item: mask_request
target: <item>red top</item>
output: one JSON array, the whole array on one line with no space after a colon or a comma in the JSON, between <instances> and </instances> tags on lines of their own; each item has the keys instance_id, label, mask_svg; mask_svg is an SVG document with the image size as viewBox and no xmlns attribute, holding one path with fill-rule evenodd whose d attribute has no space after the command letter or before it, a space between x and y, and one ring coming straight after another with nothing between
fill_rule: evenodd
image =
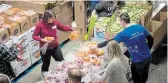
<instances>
[{"instance_id":1,"label":"red top","mask_svg":"<svg viewBox=\"0 0 168 83\"><path fill-rule=\"evenodd\" d=\"M48 49L52 49L56 47L57 46L58 46L57 30L57 29L63 31L72 31L71 27L62 25L61 23L55 20L53 23L54 24L49 24L43 23L45 22L41 20L36 26L35 30L33 34L33 39L39 41L40 41L40 46L41 48L44 44L45 43L40 40L46 37L54 37L55 38L54 42L50 43L48 47Z\"/></svg>"}]
</instances>

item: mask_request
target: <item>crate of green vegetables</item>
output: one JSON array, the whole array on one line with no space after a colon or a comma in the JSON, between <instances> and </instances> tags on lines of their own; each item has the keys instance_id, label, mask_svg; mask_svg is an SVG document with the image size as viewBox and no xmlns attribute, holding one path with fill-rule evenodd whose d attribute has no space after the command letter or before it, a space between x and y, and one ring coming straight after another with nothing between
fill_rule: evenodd
<instances>
[{"instance_id":1,"label":"crate of green vegetables","mask_svg":"<svg viewBox=\"0 0 168 83\"><path fill-rule=\"evenodd\" d=\"M127 12L129 15L131 19L131 22L137 22L142 25L145 26L145 24L149 22L152 14L152 6L151 5L143 4L127 4L123 6L120 8L120 13L125 12Z\"/></svg>"}]
</instances>

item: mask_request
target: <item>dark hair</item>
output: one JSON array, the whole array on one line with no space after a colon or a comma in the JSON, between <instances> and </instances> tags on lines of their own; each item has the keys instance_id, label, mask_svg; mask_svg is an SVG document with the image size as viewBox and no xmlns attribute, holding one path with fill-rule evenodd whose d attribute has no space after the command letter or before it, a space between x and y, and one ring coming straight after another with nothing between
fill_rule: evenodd
<instances>
[{"instance_id":1,"label":"dark hair","mask_svg":"<svg viewBox=\"0 0 168 83\"><path fill-rule=\"evenodd\" d=\"M130 23L130 18L128 14L129 13L125 13L125 12L120 15L120 20L122 20L127 23Z\"/></svg>"},{"instance_id":2,"label":"dark hair","mask_svg":"<svg viewBox=\"0 0 168 83\"><path fill-rule=\"evenodd\" d=\"M42 19L45 23L48 23L48 19L53 17L53 16L52 12L48 11L45 11L45 12Z\"/></svg>"},{"instance_id":3,"label":"dark hair","mask_svg":"<svg viewBox=\"0 0 168 83\"><path fill-rule=\"evenodd\" d=\"M68 75L69 79L75 82L81 82L82 77L82 73L79 69L75 68L69 68L68 71Z\"/></svg>"},{"instance_id":4,"label":"dark hair","mask_svg":"<svg viewBox=\"0 0 168 83\"><path fill-rule=\"evenodd\" d=\"M10 83L10 82L9 78L5 75L1 75L0 78L0 83Z\"/></svg>"}]
</instances>

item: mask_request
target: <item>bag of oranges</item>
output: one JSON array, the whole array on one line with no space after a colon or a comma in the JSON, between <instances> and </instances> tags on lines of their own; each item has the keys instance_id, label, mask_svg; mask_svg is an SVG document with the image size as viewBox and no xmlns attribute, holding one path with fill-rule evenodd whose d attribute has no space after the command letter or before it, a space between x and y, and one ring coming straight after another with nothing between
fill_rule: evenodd
<instances>
[{"instance_id":1,"label":"bag of oranges","mask_svg":"<svg viewBox=\"0 0 168 83\"><path fill-rule=\"evenodd\" d=\"M79 38L80 34L80 32L76 30L75 30L71 32L69 36L69 39L72 40L77 40Z\"/></svg>"}]
</instances>

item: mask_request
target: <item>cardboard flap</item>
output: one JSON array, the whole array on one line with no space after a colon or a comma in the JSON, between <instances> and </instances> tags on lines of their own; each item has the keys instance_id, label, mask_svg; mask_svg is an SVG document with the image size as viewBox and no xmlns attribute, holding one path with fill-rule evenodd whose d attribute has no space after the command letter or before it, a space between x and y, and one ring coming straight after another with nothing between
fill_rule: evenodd
<instances>
[{"instance_id":1,"label":"cardboard flap","mask_svg":"<svg viewBox=\"0 0 168 83\"><path fill-rule=\"evenodd\" d=\"M152 27L152 32L154 32L159 28L160 28L163 23L158 21L151 21L151 26L152 24L151 29Z\"/></svg>"},{"instance_id":2,"label":"cardboard flap","mask_svg":"<svg viewBox=\"0 0 168 83\"><path fill-rule=\"evenodd\" d=\"M163 12L167 12L167 5L166 5L159 11Z\"/></svg>"},{"instance_id":3,"label":"cardboard flap","mask_svg":"<svg viewBox=\"0 0 168 83\"><path fill-rule=\"evenodd\" d=\"M168 12L160 12L160 21L163 21L161 22L165 21L168 15Z\"/></svg>"}]
</instances>

